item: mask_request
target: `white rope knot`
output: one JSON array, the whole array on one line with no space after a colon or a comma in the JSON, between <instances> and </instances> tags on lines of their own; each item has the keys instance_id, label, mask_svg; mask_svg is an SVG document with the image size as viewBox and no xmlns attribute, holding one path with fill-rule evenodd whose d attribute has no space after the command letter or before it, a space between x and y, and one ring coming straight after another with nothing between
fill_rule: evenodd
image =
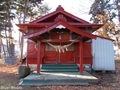
<instances>
[{"instance_id":1,"label":"white rope knot","mask_svg":"<svg viewBox=\"0 0 120 90\"><path fill-rule=\"evenodd\" d=\"M64 53L65 49L67 51L69 49L66 49L74 43L73 41L72 43L65 45L54 45L48 42L47 42L50 46L56 49L56 51L62 52L61 51Z\"/></svg>"},{"instance_id":2,"label":"white rope knot","mask_svg":"<svg viewBox=\"0 0 120 90\"><path fill-rule=\"evenodd\" d=\"M68 47L72 45L75 41L75 40L69 44L65 45L54 45L50 43L47 41L48 45L49 45L54 48L56 49L54 50L61 52L62 50L63 54L65 50L68 51ZM77 41L80 37L80 36L76 39Z\"/></svg>"}]
</instances>

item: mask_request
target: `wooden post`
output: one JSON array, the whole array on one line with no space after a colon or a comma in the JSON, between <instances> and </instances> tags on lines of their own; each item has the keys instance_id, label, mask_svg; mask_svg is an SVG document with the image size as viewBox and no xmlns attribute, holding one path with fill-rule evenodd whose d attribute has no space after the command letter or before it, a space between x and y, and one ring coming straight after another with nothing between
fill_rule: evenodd
<instances>
[{"instance_id":1,"label":"wooden post","mask_svg":"<svg viewBox=\"0 0 120 90\"><path fill-rule=\"evenodd\" d=\"M27 50L26 61L26 65L29 66L28 63L27 57L29 48L29 41L27 39Z\"/></svg>"},{"instance_id":2,"label":"wooden post","mask_svg":"<svg viewBox=\"0 0 120 90\"><path fill-rule=\"evenodd\" d=\"M41 41L37 41L37 46L38 44L37 49L37 73L39 74L40 73L40 69L41 59L40 51Z\"/></svg>"},{"instance_id":3,"label":"wooden post","mask_svg":"<svg viewBox=\"0 0 120 90\"><path fill-rule=\"evenodd\" d=\"M79 57L80 55L79 60L80 63L78 64L80 64L79 69L80 73L82 74L84 70L83 63L83 44L82 37L79 42Z\"/></svg>"}]
</instances>

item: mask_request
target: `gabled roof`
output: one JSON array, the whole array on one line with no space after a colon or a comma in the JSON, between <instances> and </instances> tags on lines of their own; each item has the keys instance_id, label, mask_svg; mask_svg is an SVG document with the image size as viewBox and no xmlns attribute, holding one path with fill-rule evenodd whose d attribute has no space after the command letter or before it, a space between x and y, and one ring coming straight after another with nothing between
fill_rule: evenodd
<instances>
[{"instance_id":1,"label":"gabled roof","mask_svg":"<svg viewBox=\"0 0 120 90\"><path fill-rule=\"evenodd\" d=\"M55 9L57 10L51 13L41 17L27 24L15 24L20 28L21 32L24 32L25 33L24 37L27 38L34 40L33 39L37 40L35 39L40 39L39 36L40 35L44 33L48 32L56 28L57 26L62 25L67 28L67 29L80 35L84 37L84 40L93 39L97 38L96 37L95 35L91 34L91 33L101 27L104 24L92 24L88 22L73 15L65 11L64 10L60 5L59 5L57 9ZM29 30L34 30L31 34L29 31ZM90 32L88 31L89 29L90 31Z\"/></svg>"},{"instance_id":2,"label":"gabled roof","mask_svg":"<svg viewBox=\"0 0 120 90\"><path fill-rule=\"evenodd\" d=\"M65 11L64 11L63 7L60 6L62 5L59 5L56 10L56 11L53 12L46 15L35 20L29 23L33 23L31 24L35 23L33 24L38 23L52 17L53 16L58 15L56 14L61 14L68 17L73 19L79 22L79 23L86 24L90 24L90 23L86 21L75 16Z\"/></svg>"},{"instance_id":3,"label":"gabled roof","mask_svg":"<svg viewBox=\"0 0 120 90\"><path fill-rule=\"evenodd\" d=\"M59 20L60 19L64 20L65 21L72 26L80 28L82 28L86 29L86 28L92 32L93 32L101 27L103 24L92 24L88 22L73 15L65 11L64 10L60 5L59 5L56 10L57 11L55 11L51 13L41 17L27 24L16 24L20 29L22 32L27 33L27 31L30 29L34 29L32 28L37 29L41 29L46 27L52 24L54 24L54 22Z\"/></svg>"},{"instance_id":4,"label":"gabled roof","mask_svg":"<svg viewBox=\"0 0 120 90\"><path fill-rule=\"evenodd\" d=\"M62 20L57 20L59 21L54 22L54 24L50 25L47 27L43 28L43 29L36 32L29 34L27 34L23 37L28 38L30 38L38 36L46 32L48 32L60 25L62 25L73 32L77 33L78 34L89 38L94 39L97 37L91 34L81 30L75 27L70 25L66 22Z\"/></svg>"}]
</instances>

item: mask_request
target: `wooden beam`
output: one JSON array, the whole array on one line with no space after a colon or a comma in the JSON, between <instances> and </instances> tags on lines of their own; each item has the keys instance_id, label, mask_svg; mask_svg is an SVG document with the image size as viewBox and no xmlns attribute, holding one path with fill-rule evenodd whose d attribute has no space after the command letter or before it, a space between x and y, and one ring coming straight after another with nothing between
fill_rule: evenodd
<instances>
[{"instance_id":1,"label":"wooden beam","mask_svg":"<svg viewBox=\"0 0 120 90\"><path fill-rule=\"evenodd\" d=\"M37 49L37 72L39 75L40 71L41 59L40 51L41 41L37 41L38 46Z\"/></svg>"},{"instance_id":2,"label":"wooden beam","mask_svg":"<svg viewBox=\"0 0 120 90\"><path fill-rule=\"evenodd\" d=\"M70 42L79 42L79 40L73 40L61 39L52 39L48 40L43 40L40 42L64 42L62 43L67 42L67 43Z\"/></svg>"},{"instance_id":3,"label":"wooden beam","mask_svg":"<svg viewBox=\"0 0 120 90\"><path fill-rule=\"evenodd\" d=\"M84 70L83 61L83 43L82 38L80 38L79 45L79 57L80 55L79 62L80 62L79 65L80 63L79 70L81 74L82 74Z\"/></svg>"},{"instance_id":4,"label":"wooden beam","mask_svg":"<svg viewBox=\"0 0 120 90\"><path fill-rule=\"evenodd\" d=\"M40 28L43 27L41 28L54 24L54 22L49 22L51 23L46 22L48 23L44 22L46 23L42 22L42 23L37 24L39 23L35 24L30 24L32 23L28 24L16 24L18 27L23 28ZM73 22L68 22L68 24L73 26L84 27L84 28L89 27L90 28L91 27L96 28L100 28L100 27L104 25L102 24L84 24L77 22L79 23Z\"/></svg>"}]
</instances>

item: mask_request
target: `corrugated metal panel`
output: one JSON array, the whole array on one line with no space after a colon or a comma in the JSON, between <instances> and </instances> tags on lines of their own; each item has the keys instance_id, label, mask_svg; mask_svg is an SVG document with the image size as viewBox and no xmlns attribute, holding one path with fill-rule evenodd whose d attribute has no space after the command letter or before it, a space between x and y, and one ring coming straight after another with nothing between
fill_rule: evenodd
<instances>
[{"instance_id":1,"label":"corrugated metal panel","mask_svg":"<svg viewBox=\"0 0 120 90\"><path fill-rule=\"evenodd\" d=\"M115 66L114 55L113 42L110 40L105 39L101 38L97 38L95 41L93 38L92 43L92 53L94 58L93 59L93 64L92 68L95 70L104 70L108 71L115 70Z\"/></svg>"}]
</instances>

